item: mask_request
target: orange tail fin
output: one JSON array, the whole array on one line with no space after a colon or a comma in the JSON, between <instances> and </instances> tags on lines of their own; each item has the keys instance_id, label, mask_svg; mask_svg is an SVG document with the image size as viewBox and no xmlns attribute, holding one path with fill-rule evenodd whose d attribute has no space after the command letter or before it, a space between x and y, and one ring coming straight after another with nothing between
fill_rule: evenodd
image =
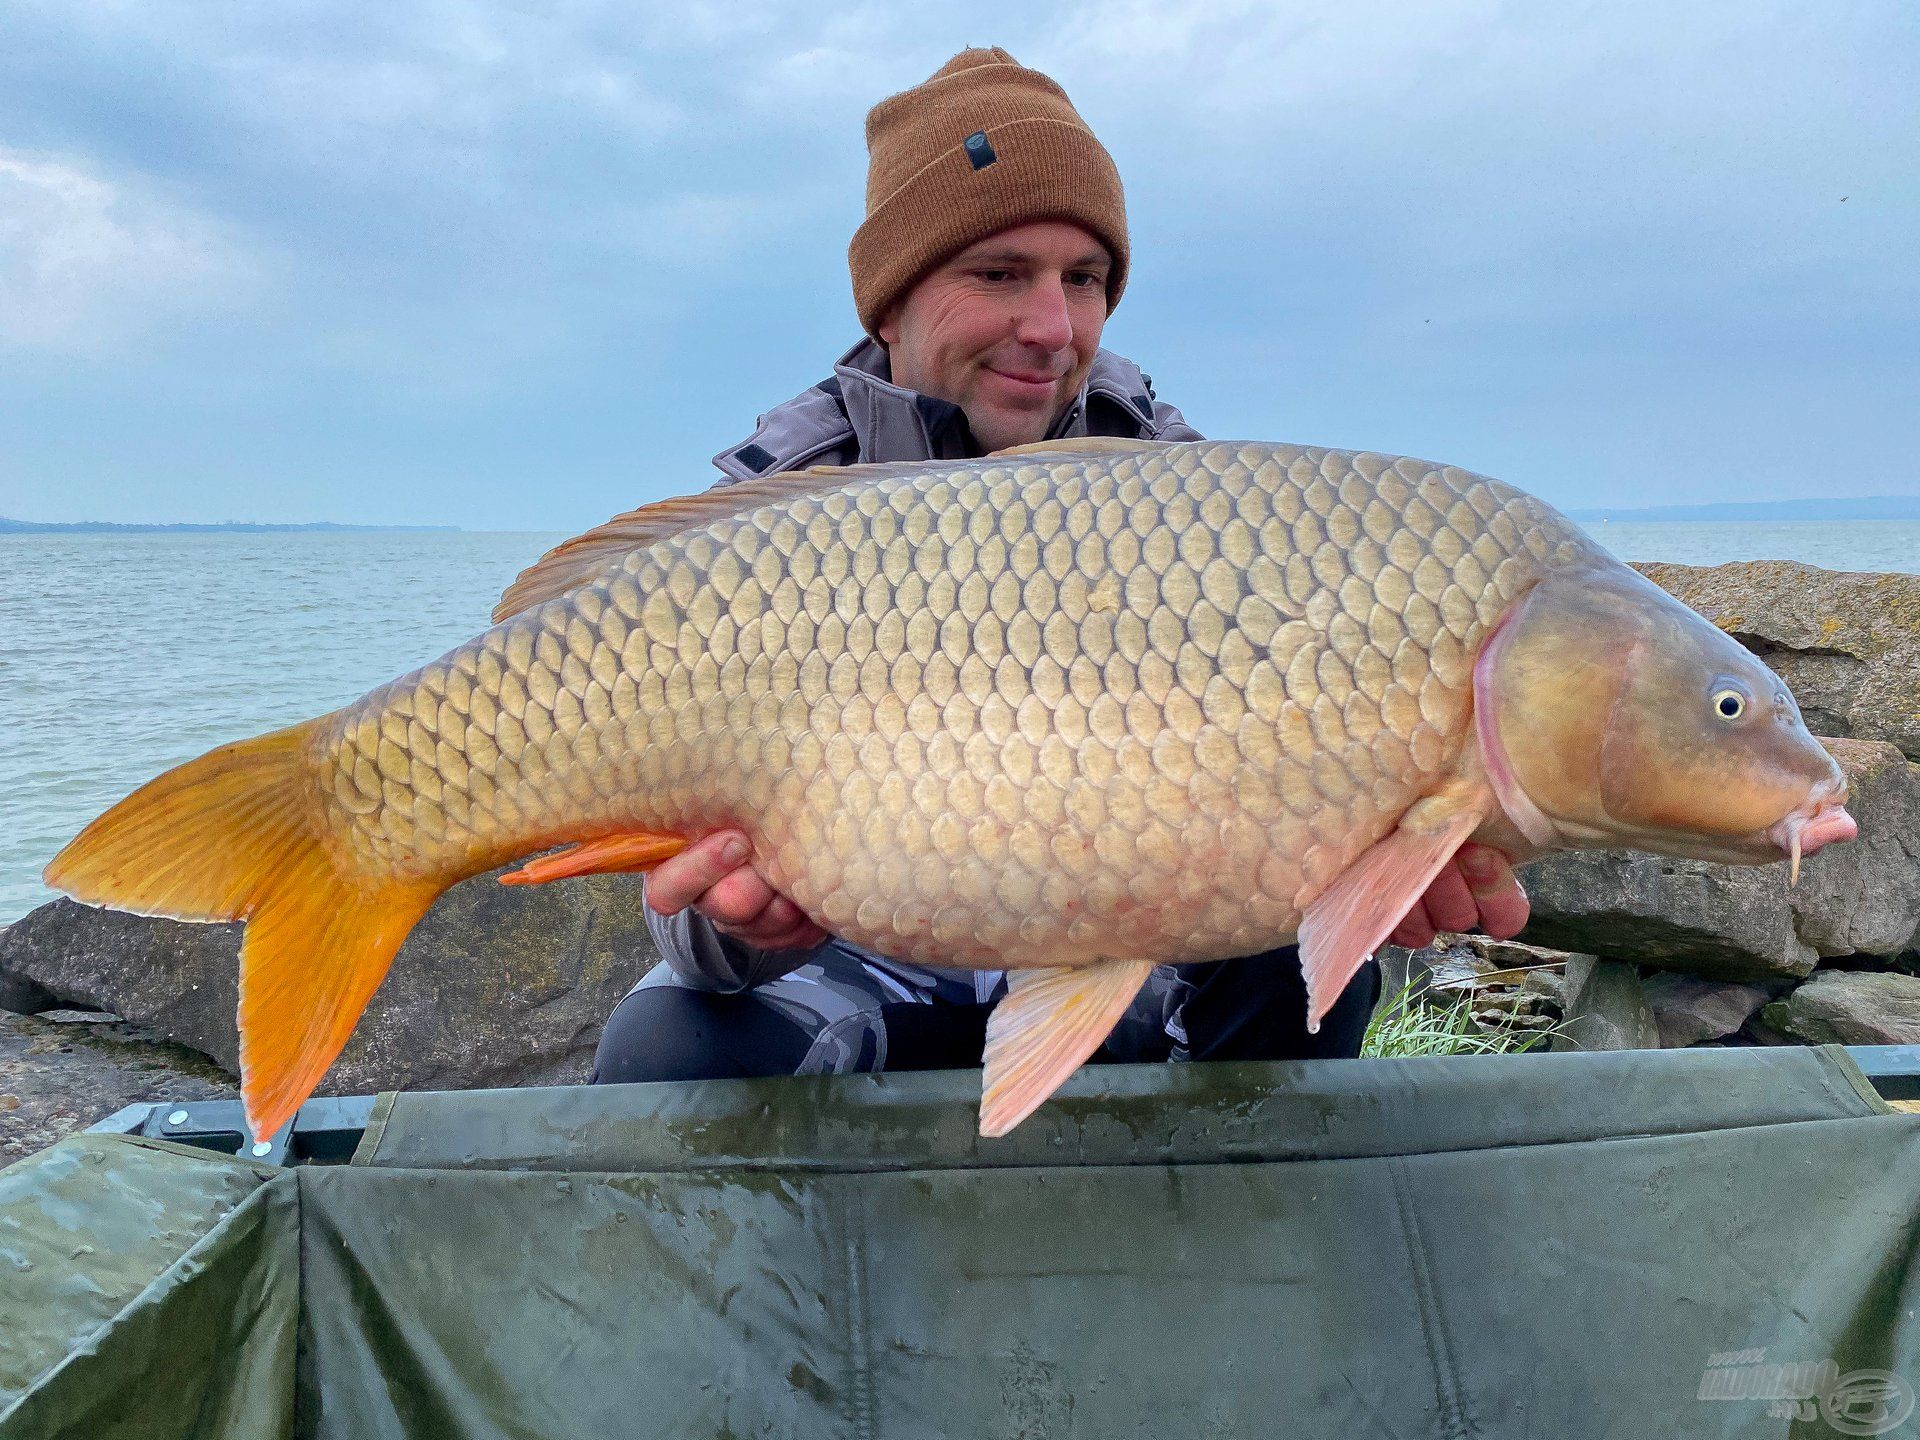
<instances>
[{"instance_id":1,"label":"orange tail fin","mask_svg":"<svg viewBox=\"0 0 1920 1440\"><path fill-rule=\"evenodd\" d=\"M318 720L213 751L158 777L98 817L46 867L46 883L90 904L188 920L247 920L241 955L239 1022L242 1089L248 1124L259 1138L274 1134L289 1121L340 1052L405 937L445 887L444 881L394 879L342 871L324 841L308 745Z\"/></svg>"}]
</instances>

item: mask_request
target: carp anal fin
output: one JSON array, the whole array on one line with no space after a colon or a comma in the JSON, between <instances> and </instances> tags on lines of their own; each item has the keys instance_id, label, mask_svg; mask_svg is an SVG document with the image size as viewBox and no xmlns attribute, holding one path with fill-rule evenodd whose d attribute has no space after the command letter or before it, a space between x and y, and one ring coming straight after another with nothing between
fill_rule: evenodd
<instances>
[{"instance_id":1,"label":"carp anal fin","mask_svg":"<svg viewBox=\"0 0 1920 1440\"><path fill-rule=\"evenodd\" d=\"M648 871L685 850L691 842L682 836L644 832L632 832L610 835L569 846L557 852L528 861L519 869L499 877L502 885L539 884L570 877L598 873L627 873Z\"/></svg>"},{"instance_id":2,"label":"carp anal fin","mask_svg":"<svg viewBox=\"0 0 1920 1440\"><path fill-rule=\"evenodd\" d=\"M1363 963L1384 943L1443 867L1497 806L1490 788L1481 780L1457 785L1417 803L1402 818L1398 827L1364 852L1306 907L1297 938L1308 998L1308 1033L1318 1033L1319 1023Z\"/></svg>"},{"instance_id":3,"label":"carp anal fin","mask_svg":"<svg viewBox=\"0 0 1920 1440\"><path fill-rule=\"evenodd\" d=\"M989 1139L1007 1134L1046 1100L1106 1039L1154 968L1151 961L1106 960L1086 967L1009 970L1009 993L992 1011L986 1029L980 1133Z\"/></svg>"}]
</instances>

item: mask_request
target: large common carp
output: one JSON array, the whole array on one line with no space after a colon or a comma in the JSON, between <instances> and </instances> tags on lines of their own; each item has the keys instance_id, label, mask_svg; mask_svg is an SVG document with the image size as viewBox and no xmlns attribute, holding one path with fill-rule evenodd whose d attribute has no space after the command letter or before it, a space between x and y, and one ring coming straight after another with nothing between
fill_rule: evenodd
<instances>
[{"instance_id":1,"label":"large common carp","mask_svg":"<svg viewBox=\"0 0 1920 1440\"><path fill-rule=\"evenodd\" d=\"M1851 836L1842 772L1806 730L1783 683L1738 644L1606 554L1546 504L1494 480L1422 461L1279 445L1078 440L1029 447L981 460L841 468L774 476L640 509L556 549L508 590L491 629L434 663L318 720L212 752L161 776L98 818L47 867L47 882L84 901L188 919L245 920L239 1012L245 1107L256 1134L277 1131L325 1074L411 927L454 882L566 841L575 848L529 864L521 879L651 866L720 826L745 829L768 880L832 933L911 962L1011 970L1010 991L988 1023L982 1133L1010 1130L1098 1046L1156 962L1218 960L1299 939L1313 1025L1462 842L1474 838L1520 856L1559 846L1619 846L1753 864Z\"/></svg>"}]
</instances>

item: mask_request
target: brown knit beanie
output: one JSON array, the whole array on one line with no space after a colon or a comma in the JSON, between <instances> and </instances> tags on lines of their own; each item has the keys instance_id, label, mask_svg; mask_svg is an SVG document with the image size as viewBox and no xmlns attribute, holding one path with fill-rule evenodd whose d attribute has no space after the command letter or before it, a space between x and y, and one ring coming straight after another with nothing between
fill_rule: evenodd
<instances>
[{"instance_id":1,"label":"brown knit beanie","mask_svg":"<svg viewBox=\"0 0 1920 1440\"><path fill-rule=\"evenodd\" d=\"M884 100L870 111L865 124L870 158L866 215L848 250L857 312L868 333L875 334L887 310L926 272L963 248L1000 231L1043 219L1077 222L1102 241L1114 259L1107 285L1109 313L1123 291L1129 260L1122 186L1114 163L1056 82L997 48L963 50L922 84Z\"/></svg>"}]
</instances>

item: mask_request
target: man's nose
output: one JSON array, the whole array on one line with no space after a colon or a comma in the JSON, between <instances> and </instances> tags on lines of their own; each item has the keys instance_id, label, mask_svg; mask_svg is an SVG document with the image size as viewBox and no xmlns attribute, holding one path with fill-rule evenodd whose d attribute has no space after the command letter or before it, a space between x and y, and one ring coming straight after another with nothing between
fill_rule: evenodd
<instances>
[{"instance_id":1,"label":"man's nose","mask_svg":"<svg viewBox=\"0 0 1920 1440\"><path fill-rule=\"evenodd\" d=\"M1027 289L1016 317L1016 338L1023 344L1053 352L1065 349L1072 343L1073 330L1063 278L1042 279Z\"/></svg>"}]
</instances>

